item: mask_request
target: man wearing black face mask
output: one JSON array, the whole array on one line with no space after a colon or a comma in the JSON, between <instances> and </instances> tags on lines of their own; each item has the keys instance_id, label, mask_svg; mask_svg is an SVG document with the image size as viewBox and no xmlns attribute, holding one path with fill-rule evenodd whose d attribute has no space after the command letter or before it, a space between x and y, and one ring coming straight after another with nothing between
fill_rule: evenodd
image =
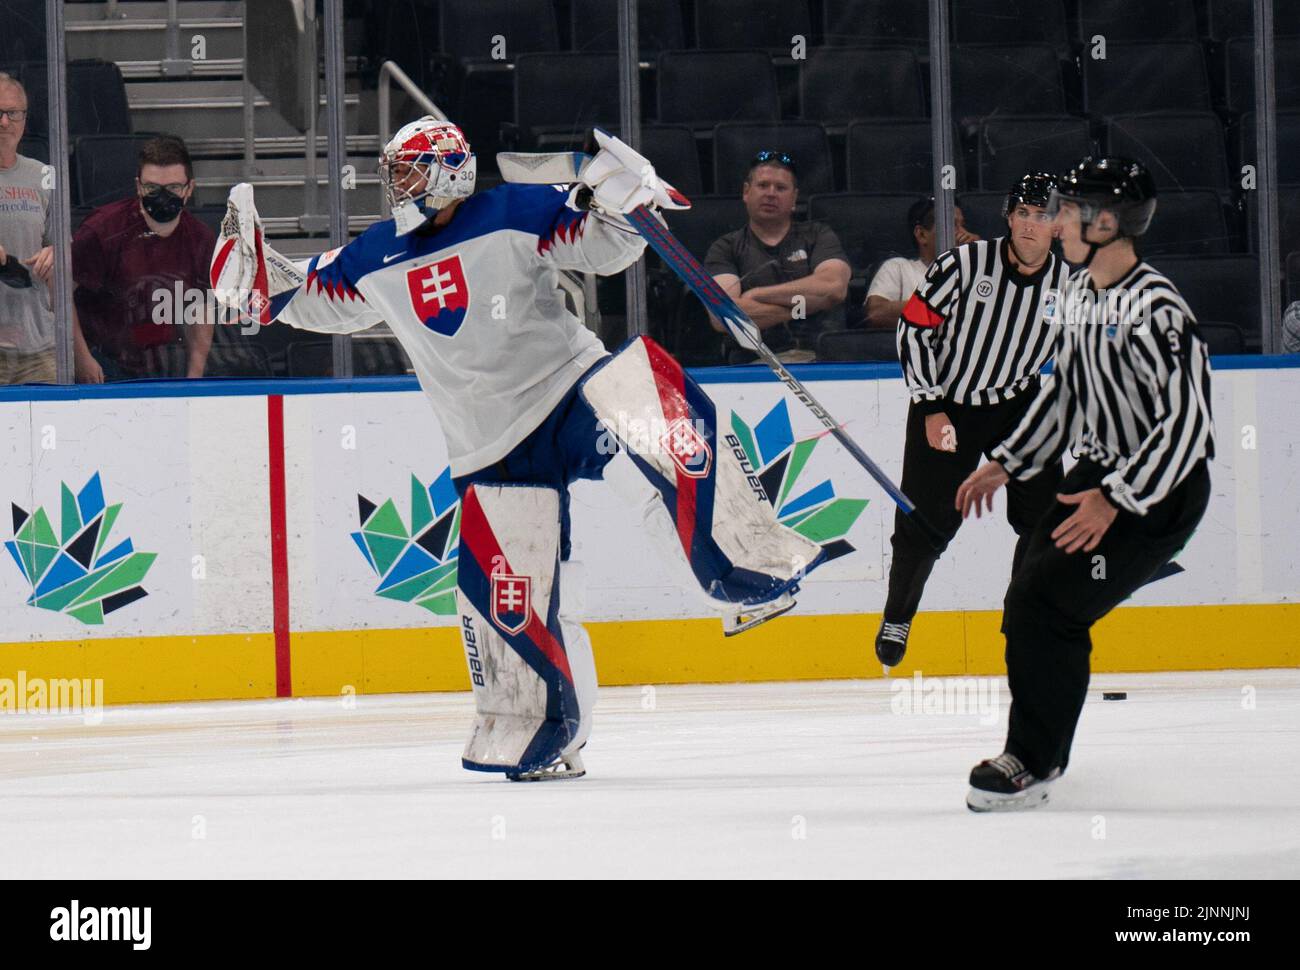
<instances>
[{"instance_id":1,"label":"man wearing black face mask","mask_svg":"<svg viewBox=\"0 0 1300 970\"><path fill-rule=\"evenodd\" d=\"M88 217L74 236L72 254L76 304L86 341L77 347L77 355L88 354L102 367L106 380L180 375L164 365L172 356L164 349L171 344L183 345L184 377L202 377L214 332L208 297L208 267L215 244L214 233L184 208L194 189L192 163L182 140L166 136L149 140L141 149L134 196L101 207Z\"/></svg>"}]
</instances>

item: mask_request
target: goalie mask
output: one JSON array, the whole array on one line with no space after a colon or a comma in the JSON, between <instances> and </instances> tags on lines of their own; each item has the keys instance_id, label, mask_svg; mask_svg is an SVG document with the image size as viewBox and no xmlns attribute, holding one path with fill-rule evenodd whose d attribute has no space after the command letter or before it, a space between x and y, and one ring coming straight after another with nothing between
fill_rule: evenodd
<instances>
[{"instance_id":1,"label":"goalie mask","mask_svg":"<svg viewBox=\"0 0 1300 970\"><path fill-rule=\"evenodd\" d=\"M425 116L400 129L385 147L380 157L379 174L396 226L396 235L404 235L418 228L453 201L467 197L474 192L476 177L476 160L461 130L452 123Z\"/></svg>"}]
</instances>

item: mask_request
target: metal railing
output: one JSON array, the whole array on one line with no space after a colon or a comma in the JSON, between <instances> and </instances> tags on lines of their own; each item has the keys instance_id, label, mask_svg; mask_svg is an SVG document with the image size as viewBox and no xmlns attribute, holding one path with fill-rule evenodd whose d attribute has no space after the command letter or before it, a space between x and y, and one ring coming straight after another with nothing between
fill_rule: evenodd
<instances>
[{"instance_id":1,"label":"metal railing","mask_svg":"<svg viewBox=\"0 0 1300 970\"><path fill-rule=\"evenodd\" d=\"M381 66L378 78L378 107L381 151L393 135L391 115L391 82L395 82L426 112L436 118L445 121L449 120L446 115L415 83L395 61L387 60ZM381 200L382 214L386 219L391 214L386 194Z\"/></svg>"}]
</instances>

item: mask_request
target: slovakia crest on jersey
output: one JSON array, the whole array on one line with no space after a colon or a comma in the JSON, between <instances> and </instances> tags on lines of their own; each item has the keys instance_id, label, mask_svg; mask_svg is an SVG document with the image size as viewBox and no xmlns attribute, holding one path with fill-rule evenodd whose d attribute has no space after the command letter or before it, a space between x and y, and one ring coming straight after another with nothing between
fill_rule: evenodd
<instances>
[{"instance_id":1,"label":"slovakia crest on jersey","mask_svg":"<svg viewBox=\"0 0 1300 970\"><path fill-rule=\"evenodd\" d=\"M496 573L491 576L491 619L501 630L510 635L517 635L527 626L531 613L531 577L502 573Z\"/></svg>"},{"instance_id":2,"label":"slovakia crest on jersey","mask_svg":"<svg viewBox=\"0 0 1300 970\"><path fill-rule=\"evenodd\" d=\"M454 336L464 322L469 303L469 292L460 255L453 254L445 259L407 271L407 283L413 309L417 317L426 328L445 336Z\"/></svg>"},{"instance_id":3,"label":"slovakia crest on jersey","mask_svg":"<svg viewBox=\"0 0 1300 970\"><path fill-rule=\"evenodd\" d=\"M701 479L707 476L711 467L712 455L708 442L695 427L692 421L685 417L679 417L670 424L659 441L681 473L689 477Z\"/></svg>"}]
</instances>

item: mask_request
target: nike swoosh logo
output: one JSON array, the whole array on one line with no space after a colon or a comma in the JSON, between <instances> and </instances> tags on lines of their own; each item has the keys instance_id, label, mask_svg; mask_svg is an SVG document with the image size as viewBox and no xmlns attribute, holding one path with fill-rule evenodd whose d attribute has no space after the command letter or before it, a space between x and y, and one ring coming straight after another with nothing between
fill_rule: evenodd
<instances>
[{"instance_id":1,"label":"nike swoosh logo","mask_svg":"<svg viewBox=\"0 0 1300 970\"><path fill-rule=\"evenodd\" d=\"M402 257L407 254L403 252L398 253L383 257L382 262L385 264L387 264L393 260Z\"/></svg>"}]
</instances>

